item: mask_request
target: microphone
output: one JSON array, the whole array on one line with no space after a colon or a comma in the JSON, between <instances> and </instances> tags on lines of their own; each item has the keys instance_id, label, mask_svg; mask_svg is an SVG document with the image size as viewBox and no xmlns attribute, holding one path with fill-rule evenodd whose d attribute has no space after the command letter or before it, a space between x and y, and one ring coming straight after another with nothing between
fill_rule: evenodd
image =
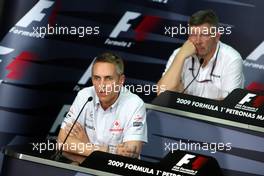
<instances>
[{"instance_id":1,"label":"microphone","mask_svg":"<svg viewBox=\"0 0 264 176\"><path fill-rule=\"evenodd\" d=\"M184 93L189 87L197 77L199 73L201 67L204 61L204 59L202 58L200 59L199 60L200 65L197 72L197 73L194 77L193 79L186 87L181 93ZM192 69L192 71L193 71L193 70Z\"/></svg>"},{"instance_id":2,"label":"microphone","mask_svg":"<svg viewBox=\"0 0 264 176\"><path fill-rule=\"evenodd\" d=\"M56 161L69 162L69 159L65 158L62 154L63 147L67 140L70 134L73 129L74 126L77 122L80 116L80 115L82 112L87 103L93 100L93 97L90 96L82 107L80 111L72 125L62 144L61 148L58 150L57 150L55 154L51 156L51 159ZM60 159L63 158L62 160Z\"/></svg>"},{"instance_id":3,"label":"microphone","mask_svg":"<svg viewBox=\"0 0 264 176\"><path fill-rule=\"evenodd\" d=\"M201 58L199 60L200 66L203 64L204 60L205 59Z\"/></svg>"}]
</instances>

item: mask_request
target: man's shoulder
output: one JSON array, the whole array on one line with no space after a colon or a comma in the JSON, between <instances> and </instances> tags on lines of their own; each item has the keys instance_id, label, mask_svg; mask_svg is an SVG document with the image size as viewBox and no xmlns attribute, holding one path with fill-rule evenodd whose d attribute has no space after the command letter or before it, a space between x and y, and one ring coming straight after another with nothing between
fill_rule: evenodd
<instances>
[{"instance_id":1,"label":"man's shoulder","mask_svg":"<svg viewBox=\"0 0 264 176\"><path fill-rule=\"evenodd\" d=\"M176 49L172 52L172 53L170 57L170 58L173 57L174 58L180 50L182 48L180 47Z\"/></svg>"},{"instance_id":2,"label":"man's shoulder","mask_svg":"<svg viewBox=\"0 0 264 176\"><path fill-rule=\"evenodd\" d=\"M163 76L164 74L171 65L173 61L175 58L175 57L180 50L180 48L178 48L173 51L173 52L170 56L167 62L165 72L164 70Z\"/></svg>"},{"instance_id":3,"label":"man's shoulder","mask_svg":"<svg viewBox=\"0 0 264 176\"><path fill-rule=\"evenodd\" d=\"M239 59L243 59L242 58L239 52L231 46L222 42L220 42L221 52L224 57L222 58L228 59L230 61Z\"/></svg>"},{"instance_id":4,"label":"man's shoulder","mask_svg":"<svg viewBox=\"0 0 264 176\"><path fill-rule=\"evenodd\" d=\"M87 87L80 90L77 95L78 100L82 101L86 101L88 97L90 97L94 98L95 96L95 90L93 86L89 87Z\"/></svg>"},{"instance_id":5,"label":"man's shoulder","mask_svg":"<svg viewBox=\"0 0 264 176\"><path fill-rule=\"evenodd\" d=\"M94 87L92 86L88 87L86 87L82 89L78 92L78 94L83 95L89 95L90 93L90 95L94 93L95 91Z\"/></svg>"},{"instance_id":6,"label":"man's shoulder","mask_svg":"<svg viewBox=\"0 0 264 176\"><path fill-rule=\"evenodd\" d=\"M130 90L125 87L124 87L122 91L121 90L122 97L121 101L125 104L130 104L143 105L144 103L144 101L137 95L131 92Z\"/></svg>"}]
</instances>

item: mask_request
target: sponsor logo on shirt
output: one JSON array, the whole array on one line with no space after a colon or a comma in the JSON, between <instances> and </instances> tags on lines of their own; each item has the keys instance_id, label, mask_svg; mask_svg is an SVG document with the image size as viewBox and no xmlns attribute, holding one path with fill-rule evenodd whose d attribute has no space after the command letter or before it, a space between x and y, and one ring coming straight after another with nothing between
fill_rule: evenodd
<instances>
[{"instance_id":1,"label":"sponsor logo on shirt","mask_svg":"<svg viewBox=\"0 0 264 176\"><path fill-rule=\"evenodd\" d=\"M143 121L143 117L140 115L136 115L136 116L133 120L133 127L142 127L143 126L143 122L141 121Z\"/></svg>"},{"instance_id":2,"label":"sponsor logo on shirt","mask_svg":"<svg viewBox=\"0 0 264 176\"><path fill-rule=\"evenodd\" d=\"M111 130L108 131L113 132L123 132L124 128L121 128L120 121L119 120L115 120L113 123L113 127L109 129Z\"/></svg>"},{"instance_id":3,"label":"sponsor logo on shirt","mask_svg":"<svg viewBox=\"0 0 264 176\"><path fill-rule=\"evenodd\" d=\"M95 127L90 125L86 125L87 128L93 130L95 130Z\"/></svg>"},{"instance_id":4,"label":"sponsor logo on shirt","mask_svg":"<svg viewBox=\"0 0 264 176\"><path fill-rule=\"evenodd\" d=\"M141 122L133 122L133 127L136 127L143 126L143 123Z\"/></svg>"},{"instance_id":5,"label":"sponsor logo on shirt","mask_svg":"<svg viewBox=\"0 0 264 176\"><path fill-rule=\"evenodd\" d=\"M69 111L66 115L67 118L71 118L74 114L73 112L73 108L69 108L71 109Z\"/></svg>"},{"instance_id":6,"label":"sponsor logo on shirt","mask_svg":"<svg viewBox=\"0 0 264 176\"><path fill-rule=\"evenodd\" d=\"M94 118L92 110L89 115L90 119L93 119Z\"/></svg>"},{"instance_id":7,"label":"sponsor logo on shirt","mask_svg":"<svg viewBox=\"0 0 264 176\"><path fill-rule=\"evenodd\" d=\"M143 119L143 117L139 115L135 115L137 116L134 118L134 121L142 121Z\"/></svg>"},{"instance_id":8,"label":"sponsor logo on shirt","mask_svg":"<svg viewBox=\"0 0 264 176\"><path fill-rule=\"evenodd\" d=\"M133 127L138 127L143 126L142 120L143 122L143 117L139 115L136 115L135 119L134 117Z\"/></svg>"}]
</instances>

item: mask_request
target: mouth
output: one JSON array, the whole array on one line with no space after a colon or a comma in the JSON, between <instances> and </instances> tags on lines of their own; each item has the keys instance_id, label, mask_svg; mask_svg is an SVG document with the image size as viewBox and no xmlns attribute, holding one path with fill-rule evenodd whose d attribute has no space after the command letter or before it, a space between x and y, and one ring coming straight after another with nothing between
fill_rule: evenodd
<instances>
[{"instance_id":1,"label":"mouth","mask_svg":"<svg viewBox=\"0 0 264 176\"><path fill-rule=\"evenodd\" d=\"M205 48L201 47L196 47L197 52L198 56L199 54L203 54L205 50Z\"/></svg>"},{"instance_id":2,"label":"mouth","mask_svg":"<svg viewBox=\"0 0 264 176\"><path fill-rule=\"evenodd\" d=\"M102 90L98 92L99 96L104 97L108 95L108 92L106 91L102 91Z\"/></svg>"}]
</instances>

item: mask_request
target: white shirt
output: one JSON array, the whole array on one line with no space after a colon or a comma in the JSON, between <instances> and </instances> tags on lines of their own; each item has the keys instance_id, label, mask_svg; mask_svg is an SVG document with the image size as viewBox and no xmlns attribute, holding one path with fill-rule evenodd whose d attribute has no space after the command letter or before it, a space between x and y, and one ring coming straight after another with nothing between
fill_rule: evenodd
<instances>
[{"instance_id":1,"label":"white shirt","mask_svg":"<svg viewBox=\"0 0 264 176\"><path fill-rule=\"evenodd\" d=\"M229 46L219 41L217 45L217 48L213 56L205 67L201 67L199 73L197 77L185 92L192 95L213 99L224 98L234 89L239 88L243 88L244 84L243 67L243 61L240 55L236 50ZM192 67L192 57L187 58L184 63L181 78L184 88L192 81L197 72L200 65L199 61L197 57L193 55L194 59L193 70ZM163 74L168 70L180 48L177 48L170 57L167 63L166 68ZM211 71L212 71L213 65L215 66L211 77ZM213 81L198 82L205 80L210 80L210 79ZM193 71L194 74L192 74L192 69Z\"/></svg>"},{"instance_id":2,"label":"white shirt","mask_svg":"<svg viewBox=\"0 0 264 176\"><path fill-rule=\"evenodd\" d=\"M92 101L87 103L80 116L78 122L84 127L89 138L91 143L98 145L106 145L115 147L116 145L124 142L133 140L147 142L147 135L146 112L145 105L143 101L136 95L132 93L127 89L123 87L116 102L107 109L105 110L101 107L98 96L96 94L94 87L85 88L80 91L74 101L67 115L62 124L61 128L65 127L67 123L73 123L80 111L83 106L90 96L94 99Z\"/></svg>"}]
</instances>

